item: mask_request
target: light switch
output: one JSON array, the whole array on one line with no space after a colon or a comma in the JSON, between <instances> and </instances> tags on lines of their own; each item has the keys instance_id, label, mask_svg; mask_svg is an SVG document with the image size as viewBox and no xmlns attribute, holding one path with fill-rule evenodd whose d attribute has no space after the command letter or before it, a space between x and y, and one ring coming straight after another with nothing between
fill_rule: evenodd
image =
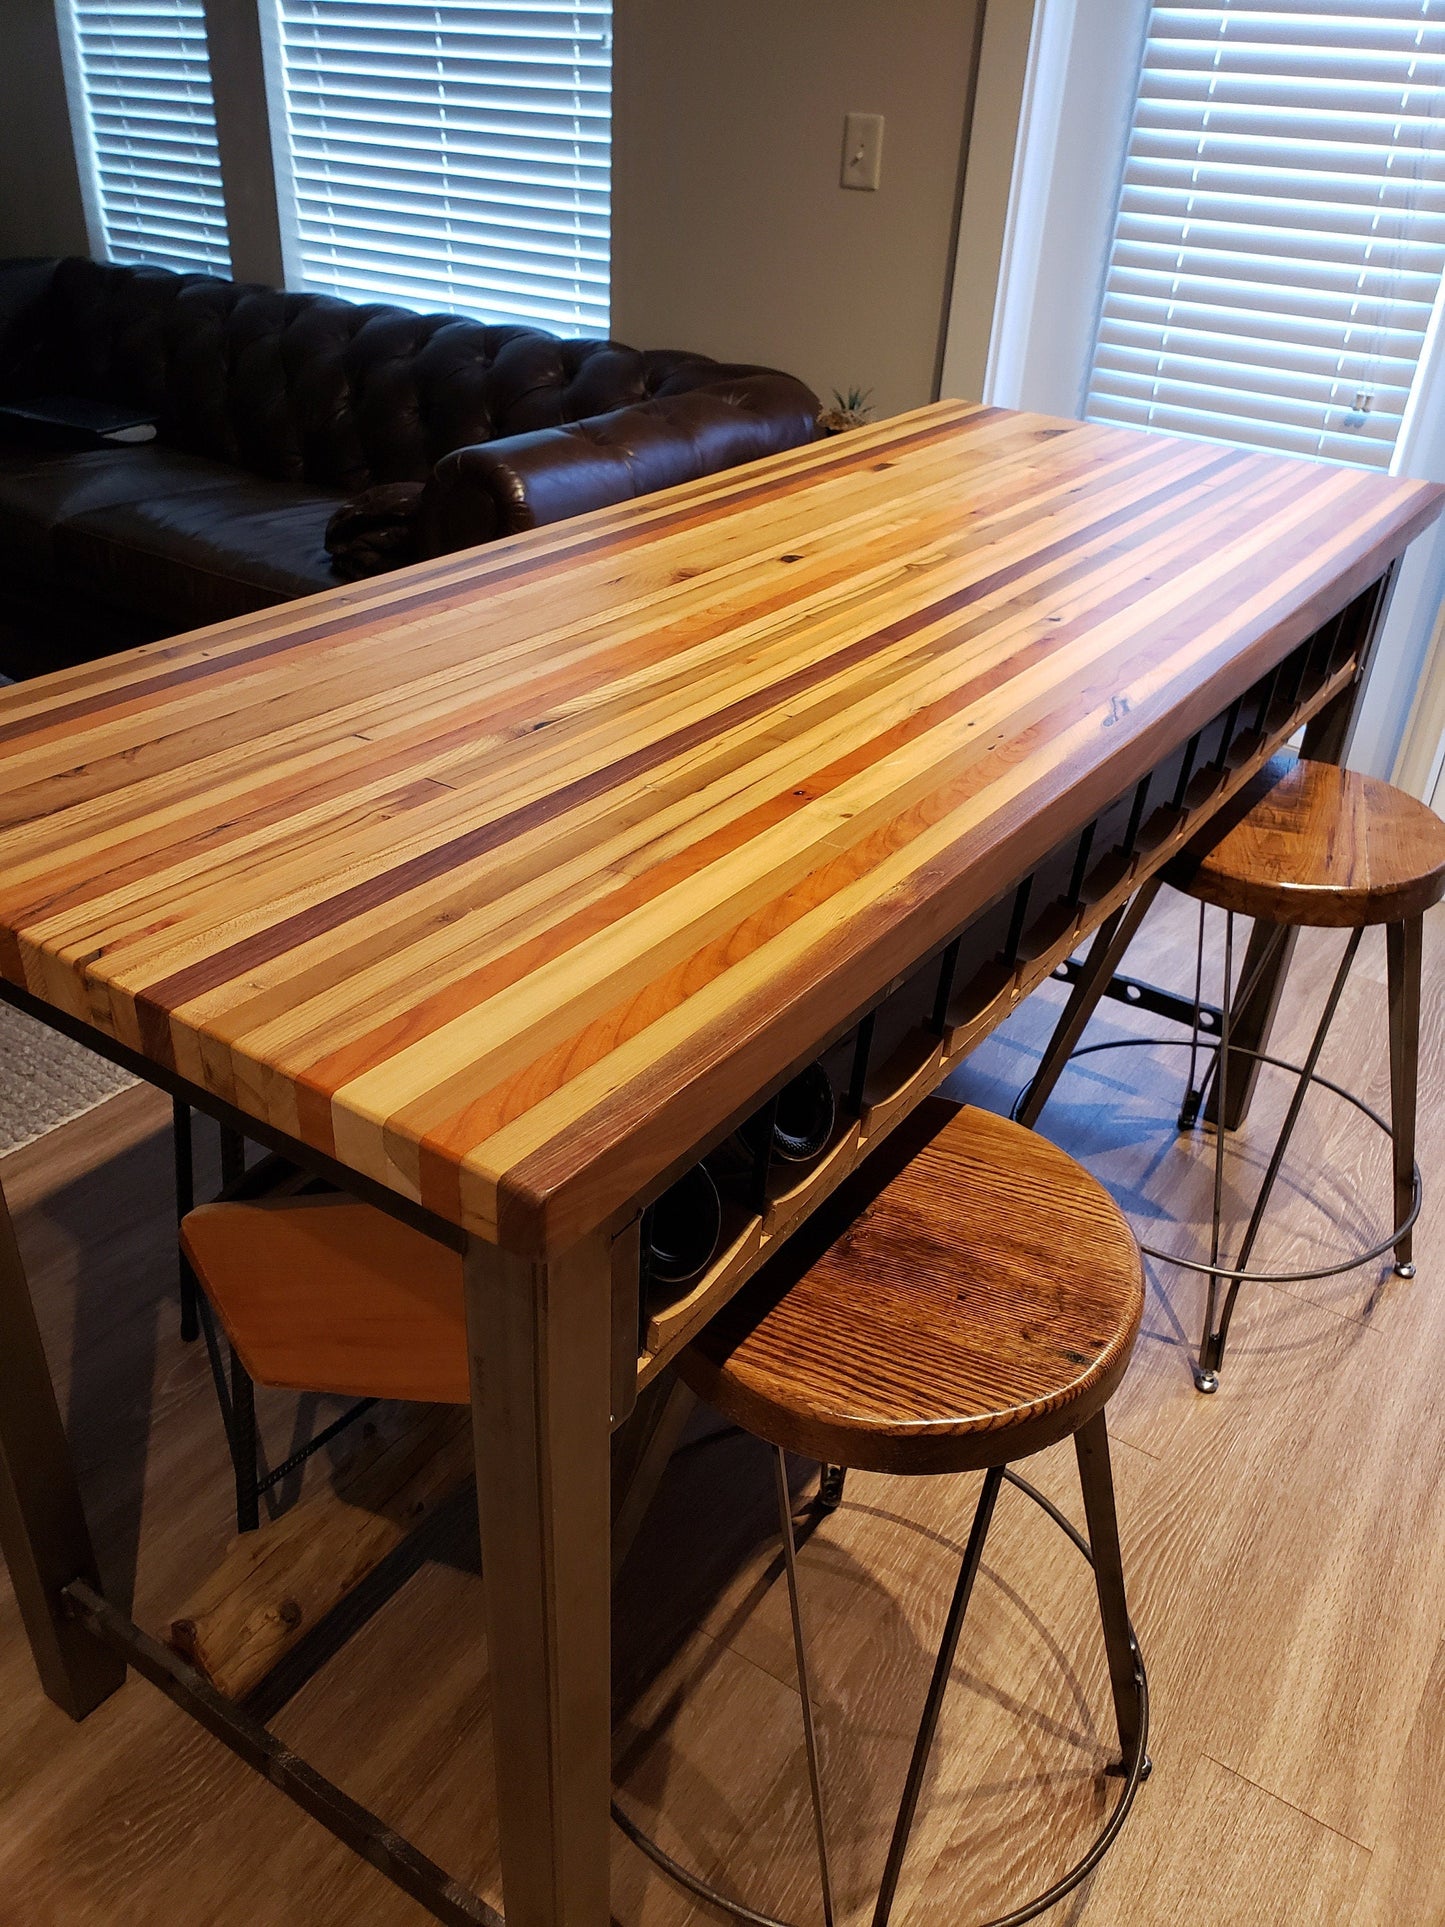
<instances>
[{"instance_id":1,"label":"light switch","mask_svg":"<svg viewBox=\"0 0 1445 1927\"><path fill-rule=\"evenodd\" d=\"M849 113L845 116L841 184L846 189L877 190L880 182L884 116L875 114Z\"/></svg>"}]
</instances>

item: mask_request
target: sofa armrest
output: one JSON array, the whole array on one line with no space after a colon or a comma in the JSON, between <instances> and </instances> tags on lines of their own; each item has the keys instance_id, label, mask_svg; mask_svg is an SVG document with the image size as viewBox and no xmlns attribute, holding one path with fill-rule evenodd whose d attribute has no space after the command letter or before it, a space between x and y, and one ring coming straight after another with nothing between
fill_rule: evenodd
<instances>
[{"instance_id":1,"label":"sofa armrest","mask_svg":"<svg viewBox=\"0 0 1445 1927\"><path fill-rule=\"evenodd\" d=\"M806 443L816 435L817 400L802 383L772 371L730 371L708 363L710 380L700 386L578 421L454 450L437 464L419 505L421 553L438 555L621 502Z\"/></svg>"},{"instance_id":2,"label":"sofa armrest","mask_svg":"<svg viewBox=\"0 0 1445 1927\"><path fill-rule=\"evenodd\" d=\"M0 392L14 392L23 387L27 366L37 346L36 328L38 315L59 263L55 258L19 258L0 261Z\"/></svg>"}]
</instances>

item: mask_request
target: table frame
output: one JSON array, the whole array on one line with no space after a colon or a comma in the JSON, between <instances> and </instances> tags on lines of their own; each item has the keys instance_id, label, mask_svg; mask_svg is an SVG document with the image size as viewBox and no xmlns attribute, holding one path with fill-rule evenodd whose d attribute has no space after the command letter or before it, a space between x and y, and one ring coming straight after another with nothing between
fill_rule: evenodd
<instances>
[{"instance_id":1,"label":"table frame","mask_svg":"<svg viewBox=\"0 0 1445 1927\"><path fill-rule=\"evenodd\" d=\"M490 1642L504 1897L510 1927L601 1927L609 1918L611 1436L637 1399L637 1204L572 1248L550 1258L520 1257L464 1233L420 1207L259 1122L27 993L0 983L1 997L196 1108L463 1252L486 1617ZM80 1720L121 1685L128 1659L340 1836L358 1846L443 1920L495 1922L499 1918L301 1762L266 1751L267 1734L205 1688L205 1682L106 1603L15 1233L0 1192L0 1535L45 1693ZM1312 755L1342 756L1394 572L1392 563L1372 593L1346 605L1360 612L1353 678L1316 711L1308 739ZM1283 958L1273 984L1256 1001L1250 1041L1264 1037L1285 975ZM918 1100L956 1066L957 1056L915 1093ZM395 1844L389 1860L375 1842L383 1834ZM655 1475L662 1454L642 1453Z\"/></svg>"}]
</instances>

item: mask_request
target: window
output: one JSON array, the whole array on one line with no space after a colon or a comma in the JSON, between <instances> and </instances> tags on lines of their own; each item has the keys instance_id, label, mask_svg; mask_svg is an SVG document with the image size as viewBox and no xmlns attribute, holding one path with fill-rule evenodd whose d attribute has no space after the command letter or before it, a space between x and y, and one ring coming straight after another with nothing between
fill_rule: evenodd
<instances>
[{"instance_id":1,"label":"window","mask_svg":"<svg viewBox=\"0 0 1445 1927\"><path fill-rule=\"evenodd\" d=\"M279 97L290 180L280 182L289 284L360 299L388 299L419 308L455 310L498 322L524 322L562 333L606 333L609 310L610 106L610 0L589 0L570 6L522 0L503 6L471 0L270 0L274 7L273 98Z\"/></svg>"},{"instance_id":2,"label":"window","mask_svg":"<svg viewBox=\"0 0 1445 1927\"><path fill-rule=\"evenodd\" d=\"M1090 378L1087 411L1092 419L1146 425L1381 468L1388 467L1445 264L1445 0L1356 0L1328 8L1287 0L1222 5L1155 5L1151 9Z\"/></svg>"},{"instance_id":3,"label":"window","mask_svg":"<svg viewBox=\"0 0 1445 1927\"><path fill-rule=\"evenodd\" d=\"M202 269L225 275L230 271L228 231L216 140L203 0L64 0L63 16L69 31L68 66L74 123L96 250L115 262L151 262L175 269Z\"/></svg>"}]
</instances>

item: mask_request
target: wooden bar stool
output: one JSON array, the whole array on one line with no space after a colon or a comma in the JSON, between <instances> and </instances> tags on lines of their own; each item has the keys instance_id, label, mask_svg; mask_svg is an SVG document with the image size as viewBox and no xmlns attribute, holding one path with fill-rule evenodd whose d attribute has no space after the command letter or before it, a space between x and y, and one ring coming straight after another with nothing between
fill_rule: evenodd
<instances>
[{"instance_id":1,"label":"wooden bar stool","mask_svg":"<svg viewBox=\"0 0 1445 1927\"><path fill-rule=\"evenodd\" d=\"M180 1252L200 1330L206 1341L234 1472L238 1532L255 1531L264 1494L378 1401L466 1405L470 1403L461 1258L456 1252L378 1210L322 1185L274 1155L248 1168L242 1141L232 1133L228 1184L220 1199L186 1209L180 1225ZM669 1262L695 1252L700 1229L705 1257L716 1239L719 1199L706 1169L696 1165L654 1203L643 1219L643 1267L655 1275ZM358 1401L274 1468L261 1468L253 1400L255 1385L348 1397ZM789 1113L793 1125L817 1112L816 1089Z\"/></svg>"},{"instance_id":2,"label":"wooden bar stool","mask_svg":"<svg viewBox=\"0 0 1445 1927\"><path fill-rule=\"evenodd\" d=\"M1134 898L1126 914L1101 930L1035 1076L1014 1109L1022 1122L1033 1125L1069 1058L1107 1049L1153 1047L1175 1039L1133 1038L1074 1048L1162 882L1200 903L1189 1082L1178 1123L1192 1129L1209 1103L1217 1120L1229 1116L1229 1081L1243 1065L1269 1064L1296 1074L1296 1085L1233 1265L1221 1260L1226 1130L1217 1128L1210 1250L1207 1262L1145 1245L1148 1255L1208 1276L1208 1293L1194 1383L1202 1392L1215 1392L1239 1287L1246 1282L1300 1282L1350 1271L1393 1250L1395 1272L1413 1277L1412 1229L1420 1208L1420 1178L1415 1156L1423 912L1445 896L1445 824L1425 805L1383 781L1325 763L1278 756ZM1393 1173L1392 1229L1363 1253L1304 1272L1269 1272L1249 1268L1265 1212L1306 1097L1316 1083L1348 1102L1391 1137ZM1303 1066L1234 1043L1234 1014L1249 1008L1295 928L1338 928L1351 932ZM1320 1075L1317 1065L1366 927L1386 925L1391 1105L1388 1123L1355 1095ZM1206 907L1225 910L1224 992L1214 1037L1205 1036L1202 991ZM1234 991L1234 917L1242 914L1256 920L1251 960ZM1202 1082L1194 1081L1201 1052L1212 1060Z\"/></svg>"},{"instance_id":3,"label":"wooden bar stool","mask_svg":"<svg viewBox=\"0 0 1445 1927\"><path fill-rule=\"evenodd\" d=\"M1144 1305L1141 1259L1127 1222L1102 1187L1060 1150L1004 1118L930 1098L907 1119L680 1356L678 1374L703 1400L775 1449L779 1516L792 1615L825 1919L834 1919L825 1820L798 1587L785 1451L830 1465L902 1474L986 1473L926 1699L874 1915L875 1927L889 1919L946 1688L1001 1485L1006 1478L1038 1501L1093 1564L1121 1750L1123 1786L1109 1819L1087 1854L1044 1893L1007 1913L1007 1923L1023 1922L1053 1906L1096 1866L1117 1834L1147 1771L1148 1687L1126 1607L1104 1407L1127 1367ZM1089 1540L1007 1466L1070 1435L1075 1441ZM667 1854L615 1807L618 1824L663 1870L695 1894L742 1919L772 1927L771 1917L718 1892Z\"/></svg>"}]
</instances>

